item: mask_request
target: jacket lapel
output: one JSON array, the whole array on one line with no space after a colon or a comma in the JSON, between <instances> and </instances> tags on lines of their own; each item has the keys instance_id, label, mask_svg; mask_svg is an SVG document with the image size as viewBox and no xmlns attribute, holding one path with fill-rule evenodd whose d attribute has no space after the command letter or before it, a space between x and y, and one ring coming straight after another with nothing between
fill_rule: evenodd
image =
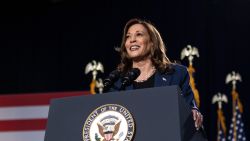
<instances>
[{"instance_id":1,"label":"jacket lapel","mask_svg":"<svg viewBox=\"0 0 250 141\"><path fill-rule=\"evenodd\" d=\"M157 87L166 86L170 84L169 77L169 75L163 74L161 74L158 70L155 75L155 79L154 86Z\"/></svg>"}]
</instances>

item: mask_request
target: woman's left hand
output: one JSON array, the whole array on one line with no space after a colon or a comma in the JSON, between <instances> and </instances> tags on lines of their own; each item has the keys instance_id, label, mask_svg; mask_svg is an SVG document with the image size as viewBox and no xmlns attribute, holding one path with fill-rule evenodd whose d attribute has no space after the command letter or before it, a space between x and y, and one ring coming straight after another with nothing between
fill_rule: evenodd
<instances>
[{"instance_id":1,"label":"woman's left hand","mask_svg":"<svg viewBox=\"0 0 250 141\"><path fill-rule=\"evenodd\" d=\"M193 117L195 124L196 130L198 130L202 127L203 121L203 116L198 110L194 109L192 109Z\"/></svg>"}]
</instances>

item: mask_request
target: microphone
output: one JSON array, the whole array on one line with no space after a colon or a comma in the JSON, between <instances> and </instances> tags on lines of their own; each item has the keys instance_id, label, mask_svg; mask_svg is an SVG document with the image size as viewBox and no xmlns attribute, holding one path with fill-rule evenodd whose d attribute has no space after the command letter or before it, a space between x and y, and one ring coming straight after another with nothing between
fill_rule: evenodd
<instances>
[{"instance_id":1,"label":"microphone","mask_svg":"<svg viewBox=\"0 0 250 141\"><path fill-rule=\"evenodd\" d=\"M106 79L105 78L103 82L104 86L103 91L105 92L109 91L109 89L113 86L114 82L115 82L119 79L121 72L119 70L116 70L112 71Z\"/></svg>"},{"instance_id":2,"label":"microphone","mask_svg":"<svg viewBox=\"0 0 250 141\"><path fill-rule=\"evenodd\" d=\"M137 68L133 68L129 71L128 72L122 79L122 83L120 89L120 90L124 90L126 86L132 83L132 81L136 79L140 74L141 73L139 69Z\"/></svg>"}]
</instances>

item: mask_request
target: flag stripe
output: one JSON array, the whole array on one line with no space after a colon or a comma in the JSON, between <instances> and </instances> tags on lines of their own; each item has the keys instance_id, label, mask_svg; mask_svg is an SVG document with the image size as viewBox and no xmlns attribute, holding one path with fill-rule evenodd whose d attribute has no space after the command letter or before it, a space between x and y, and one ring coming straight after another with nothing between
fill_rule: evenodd
<instances>
[{"instance_id":1,"label":"flag stripe","mask_svg":"<svg viewBox=\"0 0 250 141\"><path fill-rule=\"evenodd\" d=\"M33 105L31 106L38 105L47 105L49 104L51 99L56 98L72 96L76 96L88 94L90 92L86 91L77 91L75 92L61 92L43 93L26 94L12 95L1 95L0 98L0 105L1 107L6 106L26 106Z\"/></svg>"},{"instance_id":2,"label":"flag stripe","mask_svg":"<svg viewBox=\"0 0 250 141\"><path fill-rule=\"evenodd\" d=\"M22 131L18 132L0 132L0 141L44 141L44 139L45 131Z\"/></svg>"},{"instance_id":3,"label":"flag stripe","mask_svg":"<svg viewBox=\"0 0 250 141\"><path fill-rule=\"evenodd\" d=\"M22 94L18 94L0 95L0 141L44 141L44 138L49 110L49 106L51 99L55 98L59 98L73 96L79 96L89 94L89 91L78 91L74 92L58 92L44 93Z\"/></svg>"},{"instance_id":4,"label":"flag stripe","mask_svg":"<svg viewBox=\"0 0 250 141\"><path fill-rule=\"evenodd\" d=\"M48 116L49 106L22 106L20 107L8 107L0 108L0 121L3 120L13 120L20 119L18 120L27 119L36 119L47 118Z\"/></svg>"},{"instance_id":5,"label":"flag stripe","mask_svg":"<svg viewBox=\"0 0 250 141\"><path fill-rule=\"evenodd\" d=\"M47 119L32 119L28 120L14 120L0 121L0 129L1 133L3 130L4 132L9 131L16 131L33 130L43 130L47 127L46 126Z\"/></svg>"}]
</instances>

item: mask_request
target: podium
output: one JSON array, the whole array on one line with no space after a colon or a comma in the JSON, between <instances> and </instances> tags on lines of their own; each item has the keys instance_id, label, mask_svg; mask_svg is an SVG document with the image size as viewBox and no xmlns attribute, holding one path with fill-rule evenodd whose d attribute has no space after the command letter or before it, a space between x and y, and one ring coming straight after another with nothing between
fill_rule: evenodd
<instances>
[{"instance_id":1,"label":"podium","mask_svg":"<svg viewBox=\"0 0 250 141\"><path fill-rule=\"evenodd\" d=\"M45 141L84 141L84 127L86 124L86 120L92 116L94 111L104 105L111 104L120 105L128 110L131 114L133 118L135 127L132 140L137 141L201 141L206 140L201 131L196 131L191 110L191 109L181 94L178 86L168 86L164 87L159 87L124 91L105 93L103 94L79 96L55 99L51 101L48 118L47 127L45 134ZM105 140L102 138L97 138L101 141ZM89 141L96 141L97 140L89 139Z\"/></svg>"}]
</instances>

